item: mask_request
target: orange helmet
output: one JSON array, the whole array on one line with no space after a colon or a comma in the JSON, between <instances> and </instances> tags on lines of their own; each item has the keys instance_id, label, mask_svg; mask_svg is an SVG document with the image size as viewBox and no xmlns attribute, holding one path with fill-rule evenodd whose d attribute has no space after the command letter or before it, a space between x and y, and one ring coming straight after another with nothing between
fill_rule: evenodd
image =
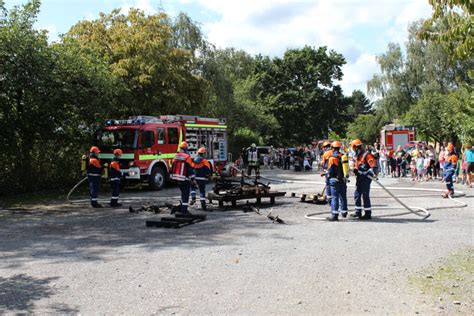
<instances>
[{"instance_id":1,"label":"orange helmet","mask_svg":"<svg viewBox=\"0 0 474 316\"><path fill-rule=\"evenodd\" d=\"M331 145L331 147L336 148L338 148L342 147L342 146L341 142L337 141L333 141Z\"/></svg>"},{"instance_id":2,"label":"orange helmet","mask_svg":"<svg viewBox=\"0 0 474 316\"><path fill-rule=\"evenodd\" d=\"M187 149L188 147L188 143L185 141L183 141L179 146L179 148L183 149Z\"/></svg>"},{"instance_id":3,"label":"orange helmet","mask_svg":"<svg viewBox=\"0 0 474 316\"><path fill-rule=\"evenodd\" d=\"M351 144L352 147L362 146L362 143L360 139L356 139L352 141Z\"/></svg>"},{"instance_id":4,"label":"orange helmet","mask_svg":"<svg viewBox=\"0 0 474 316\"><path fill-rule=\"evenodd\" d=\"M448 152L449 151L452 151L454 149L454 145L451 143L449 143L447 147Z\"/></svg>"},{"instance_id":5,"label":"orange helmet","mask_svg":"<svg viewBox=\"0 0 474 316\"><path fill-rule=\"evenodd\" d=\"M124 152L120 149L115 149L113 152L114 155L122 155L123 153Z\"/></svg>"},{"instance_id":6,"label":"orange helmet","mask_svg":"<svg viewBox=\"0 0 474 316\"><path fill-rule=\"evenodd\" d=\"M89 151L91 153L93 153L98 154L100 151L98 147L96 146L92 146Z\"/></svg>"},{"instance_id":7,"label":"orange helmet","mask_svg":"<svg viewBox=\"0 0 474 316\"><path fill-rule=\"evenodd\" d=\"M200 147L202 148L199 148L197 152L198 154L202 154L206 153L206 148L204 147Z\"/></svg>"},{"instance_id":8,"label":"orange helmet","mask_svg":"<svg viewBox=\"0 0 474 316\"><path fill-rule=\"evenodd\" d=\"M328 141L324 141L322 145L322 147L326 147L331 145L330 144Z\"/></svg>"}]
</instances>

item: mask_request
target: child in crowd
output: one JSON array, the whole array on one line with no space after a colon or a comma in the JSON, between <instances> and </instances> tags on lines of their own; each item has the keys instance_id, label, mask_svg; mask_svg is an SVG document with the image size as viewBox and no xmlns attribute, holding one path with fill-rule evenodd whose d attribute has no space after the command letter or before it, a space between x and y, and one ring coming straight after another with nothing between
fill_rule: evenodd
<instances>
[{"instance_id":1,"label":"child in crowd","mask_svg":"<svg viewBox=\"0 0 474 316\"><path fill-rule=\"evenodd\" d=\"M416 177L417 181L423 181L424 173L424 158L421 152L418 152L416 162Z\"/></svg>"}]
</instances>

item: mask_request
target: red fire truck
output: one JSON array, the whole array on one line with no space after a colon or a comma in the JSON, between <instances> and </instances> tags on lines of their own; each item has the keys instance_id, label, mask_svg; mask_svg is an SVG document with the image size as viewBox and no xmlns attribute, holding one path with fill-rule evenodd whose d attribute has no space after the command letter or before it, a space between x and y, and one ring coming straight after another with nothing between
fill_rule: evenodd
<instances>
[{"instance_id":1,"label":"red fire truck","mask_svg":"<svg viewBox=\"0 0 474 316\"><path fill-rule=\"evenodd\" d=\"M390 124L383 127L380 132L380 144L385 146L388 150L396 150L399 145L404 148L406 144L410 142L415 140L415 135L416 131L414 126L403 126L394 124Z\"/></svg>"},{"instance_id":2,"label":"red fire truck","mask_svg":"<svg viewBox=\"0 0 474 316\"><path fill-rule=\"evenodd\" d=\"M107 120L105 126L96 133L95 142L101 151L99 157L102 163L109 163L113 157L112 151L116 148L123 149L122 164L128 165L127 169L121 170L126 180L137 181L146 181L151 189L161 190L169 179L169 172L172 161L178 151L178 145L183 141L188 142L189 152L192 156L196 154L197 149L203 146L207 149L206 157L210 162L213 170L220 171L227 163L227 139L226 122L222 119L206 118L194 116L178 115L163 115L158 117L144 116L131 117L125 120Z\"/></svg>"}]
</instances>

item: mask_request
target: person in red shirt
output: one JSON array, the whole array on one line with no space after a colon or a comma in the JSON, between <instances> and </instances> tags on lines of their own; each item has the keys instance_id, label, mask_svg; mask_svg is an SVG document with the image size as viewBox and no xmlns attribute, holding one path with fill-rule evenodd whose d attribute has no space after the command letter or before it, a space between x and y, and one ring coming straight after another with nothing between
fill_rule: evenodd
<instances>
[{"instance_id":1,"label":"person in red shirt","mask_svg":"<svg viewBox=\"0 0 474 316\"><path fill-rule=\"evenodd\" d=\"M358 139L352 140L352 147L355 154L354 158L355 160L354 174L356 175L356 188L354 196L355 200L355 213L351 217L362 220L370 220L372 212L371 207L370 194L371 176L374 176L377 168L377 163L373 155L368 151L362 149L362 142ZM364 215L362 215L362 200L363 204Z\"/></svg>"}]
</instances>

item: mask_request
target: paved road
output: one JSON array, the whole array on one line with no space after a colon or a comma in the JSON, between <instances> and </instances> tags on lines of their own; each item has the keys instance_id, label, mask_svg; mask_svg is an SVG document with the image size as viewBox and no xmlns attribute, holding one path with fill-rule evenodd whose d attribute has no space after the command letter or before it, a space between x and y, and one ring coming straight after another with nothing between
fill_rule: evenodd
<instances>
[{"instance_id":1,"label":"paved road","mask_svg":"<svg viewBox=\"0 0 474 316\"><path fill-rule=\"evenodd\" d=\"M375 219L370 222L342 221L335 223L304 219L306 213L329 211L328 206L301 203L289 197L279 199L274 207L261 208L264 214L270 211L287 221L288 225L274 224L264 216L235 210L209 212L207 221L181 229L146 229L144 223L145 219L157 217L149 213L130 214L126 208L93 210L84 205L36 205L26 210L0 210L0 313L11 312L105 314L302 314L399 314L468 313L472 308L472 300L455 307L450 301L441 303L409 284L408 277L461 249L473 249L473 189L464 189L469 196L461 200L469 204L468 208L449 208L451 201L411 190L395 192L400 195L420 195L403 199L411 206L446 206L446 209L433 211L431 217L424 221L412 214L395 217L380 217L400 211L374 210ZM169 189L162 192L127 192L122 195L162 201L177 198L177 189ZM319 192L324 187L320 184L272 184L274 189L290 192ZM266 175L274 178L321 182L317 174L268 171ZM441 188L440 182L414 183L406 179L380 179L385 185L405 187ZM394 206L395 202L380 190L373 190L373 205ZM353 188L349 188L349 199L352 205Z\"/></svg>"}]
</instances>

